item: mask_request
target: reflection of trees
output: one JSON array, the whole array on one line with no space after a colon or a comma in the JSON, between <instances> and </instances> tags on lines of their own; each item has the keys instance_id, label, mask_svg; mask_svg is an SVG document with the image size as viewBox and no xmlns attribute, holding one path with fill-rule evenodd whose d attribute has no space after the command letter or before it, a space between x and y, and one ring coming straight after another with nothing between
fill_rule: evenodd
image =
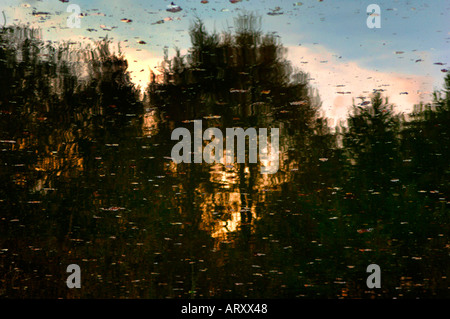
<instances>
[{"instance_id":1,"label":"reflection of trees","mask_svg":"<svg viewBox=\"0 0 450 319\"><path fill-rule=\"evenodd\" d=\"M236 31L234 35L227 33L219 34L209 34L201 21L196 21L190 31L192 47L188 56L180 56L179 50L173 59L169 60L167 56L161 67L161 71L163 75L163 83L151 82L149 88L149 95L152 102L165 110L171 118L177 120L213 114L225 115L229 118L236 117L241 117L249 121L264 117L266 113L258 111L266 104L270 104L272 111L276 112L278 108L295 101L304 101L302 107L292 107L296 112L304 114L304 119L309 119L314 116L317 105L311 105L307 92L307 85L301 73L294 75L293 70L288 61L284 59L284 49L275 36L269 34L263 35L259 29L258 21L254 15L241 16L236 19Z\"/></svg>"},{"instance_id":2,"label":"reflection of trees","mask_svg":"<svg viewBox=\"0 0 450 319\"><path fill-rule=\"evenodd\" d=\"M344 139L344 147L349 151L349 158L355 163L354 167L365 187L383 190L390 182L396 172L396 166L398 166L398 142L399 118L393 114L392 106L387 103L383 103L381 96L378 93L372 98L370 106L353 106L354 113L349 118L349 127ZM355 181L354 187L360 187L359 181Z\"/></svg>"},{"instance_id":3,"label":"reflection of trees","mask_svg":"<svg viewBox=\"0 0 450 319\"><path fill-rule=\"evenodd\" d=\"M17 220L26 225L25 232L18 232L2 224L1 247L12 247L21 254L2 261L1 267L13 261L21 271L33 271L27 268L34 267L35 275L43 277L48 272L54 276L59 274L58 265L73 243L83 243L95 234L96 225L92 221L92 207L103 201L97 184L102 170L101 153L125 136L135 135L140 132L141 105L137 90L131 83L123 56L111 53L108 41L98 43L93 46L80 49L71 44L50 45L40 39L39 31L23 27L11 27L0 30L0 139L4 151L0 161L3 167L0 173L0 193L4 220ZM33 247L32 252L59 250L60 255L55 257L30 255L28 247ZM9 281L8 276L1 271L3 280ZM106 224L100 233L109 232ZM128 147L134 147L132 139ZM40 287L29 287L34 291Z\"/></svg>"},{"instance_id":4,"label":"reflection of trees","mask_svg":"<svg viewBox=\"0 0 450 319\"><path fill-rule=\"evenodd\" d=\"M434 95L434 100L432 104L416 106L415 110L410 116L410 120L404 123L404 128L402 131L402 150L403 160L406 167L405 176L412 177L410 182L416 184L420 189L431 190L439 189L445 194L449 194L449 179L448 160L450 144L448 130L450 126L450 75L446 75L444 83L444 90L435 92Z\"/></svg>"},{"instance_id":5,"label":"reflection of trees","mask_svg":"<svg viewBox=\"0 0 450 319\"><path fill-rule=\"evenodd\" d=\"M443 92L437 94L433 103L416 110L407 120L395 114L379 95L374 95L371 104L354 108L347 127L332 133L325 120L317 116L318 100L308 88L306 75L294 71L283 57L284 49L274 36L261 34L255 16L238 18L235 34L208 34L200 21L194 24L191 33L193 46L187 57L179 55L162 63L162 83L151 82L148 90L152 107L143 115L143 105L130 81L124 56L112 52L107 40L78 50L71 45L47 46L29 29L3 29L0 35L0 144L2 148L0 178L0 245L10 250L0 252L0 278L10 296L41 296L51 283L50 295L65 296L67 289L52 284L63 283L65 278L45 277L57 273L61 264L81 262L91 276L86 278L84 296L202 297L215 296L243 297L320 296L365 297L364 279L355 274L370 263L381 262L395 269L385 277L394 284L382 291L388 296L424 296L446 290L445 282L440 283L446 263L445 254L448 202L448 178L449 76ZM176 164L169 158L174 142L169 139L173 129L180 126L191 128L193 119L203 119L203 127L280 128L280 169L275 175L260 174L260 163L206 164ZM30 290L14 291L14 280L28 286Z\"/></svg>"},{"instance_id":6,"label":"reflection of trees","mask_svg":"<svg viewBox=\"0 0 450 319\"><path fill-rule=\"evenodd\" d=\"M2 134L16 141L13 149L27 153L28 160L35 163L32 175L39 175L46 179L46 174L68 178L72 176L73 169L82 170L87 158L83 159L92 149L92 141L105 138L105 128L110 132L115 130L110 124L126 124L130 118L137 118L140 112L138 92L134 87L126 70L128 64L121 54L117 56L111 53L109 40L96 43L95 47L89 47L78 50L67 43L54 46L45 43L40 39L39 30L19 27L3 29L1 34L0 61L2 72L0 76L1 92L0 108L7 117L2 118ZM44 185L41 179L38 183Z\"/></svg>"},{"instance_id":7,"label":"reflection of trees","mask_svg":"<svg viewBox=\"0 0 450 319\"><path fill-rule=\"evenodd\" d=\"M243 127L267 128L280 127L280 167L278 173L271 175L262 175L259 170L261 163L253 164L241 164L224 165L220 164L201 166L202 174L210 175L204 183L200 177L191 191L201 193L201 200L205 202L199 207L205 219L203 224L210 225L214 234L221 234L227 229L234 230L245 225L250 225L256 216L255 204L259 203L267 190L274 190L293 179L291 172L304 166L308 161L314 130L317 125L317 99L312 96L308 87L306 74L295 71L284 57L285 49L272 34L261 34L259 18L253 15L241 15L235 21L235 33L209 34L201 20L196 21L190 31L192 46L187 56L181 56L179 50L171 60L167 56L161 67L163 81L159 83L152 81L148 89L150 101L161 110L170 121L174 121L174 126L181 126L183 121L202 118L204 129L211 126L220 127L224 132L226 127ZM195 164L192 164L185 169L192 169ZM302 160L298 160L300 154Z\"/></svg>"}]
</instances>

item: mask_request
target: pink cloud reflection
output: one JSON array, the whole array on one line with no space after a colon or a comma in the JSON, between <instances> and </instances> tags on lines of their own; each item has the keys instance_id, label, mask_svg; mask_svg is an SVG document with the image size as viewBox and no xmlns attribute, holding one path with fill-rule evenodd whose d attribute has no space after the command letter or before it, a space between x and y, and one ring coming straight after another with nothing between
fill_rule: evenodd
<instances>
[{"instance_id":1,"label":"pink cloud reflection","mask_svg":"<svg viewBox=\"0 0 450 319\"><path fill-rule=\"evenodd\" d=\"M361 67L357 62L347 62L328 51L324 47L316 45L313 49L305 47L288 47L287 58L292 62L293 66L297 67L309 74L311 79L310 83L313 87L317 88L322 101L322 111L326 116L335 120L345 119L349 109L353 103L352 98L357 104L362 101L356 98L364 95L367 99L374 89L383 90L382 94L389 98L389 102L395 104L397 112L411 112L414 105L422 101L426 102L430 100L433 87L433 79L428 76L424 76L391 72L382 72Z\"/></svg>"}]
</instances>

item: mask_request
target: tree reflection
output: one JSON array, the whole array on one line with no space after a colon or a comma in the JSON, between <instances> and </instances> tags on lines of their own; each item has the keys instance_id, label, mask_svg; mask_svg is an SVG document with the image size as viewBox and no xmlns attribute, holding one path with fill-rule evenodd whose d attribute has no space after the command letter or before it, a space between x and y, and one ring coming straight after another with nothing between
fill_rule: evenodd
<instances>
[{"instance_id":1,"label":"tree reflection","mask_svg":"<svg viewBox=\"0 0 450 319\"><path fill-rule=\"evenodd\" d=\"M327 119L319 116L320 99L308 84L308 76L292 67L285 57L285 49L274 34L262 34L259 17L249 14L236 17L234 33L209 33L201 20L194 21L190 31L192 46L185 57L178 52L162 61L160 81L153 75L143 99L131 81L126 59L108 39L86 46L74 44L51 44L41 39L39 31L24 27L2 28L0 34L0 144L2 148L0 178L0 281L0 295L8 297L142 297L146 298L263 297L369 297L361 270L371 263L379 263L390 269L384 276L386 285L379 294L391 297L422 297L439 296L448 289L441 279L444 275L449 186L448 151L449 104L450 76L446 76L444 90L436 93L433 103L419 106L408 116L398 114L385 98L376 92L368 103L353 106L346 127L330 128ZM237 163L174 163L170 157L172 147L171 132L179 126L193 130L193 121L201 119L204 128L280 128L280 167L276 174L260 174L261 163ZM60 266L77 262L86 272L83 291L68 291L64 284L66 275Z\"/></svg>"},{"instance_id":2,"label":"tree reflection","mask_svg":"<svg viewBox=\"0 0 450 319\"><path fill-rule=\"evenodd\" d=\"M161 109L168 121L177 127L194 119L203 119L203 127L217 127L223 130L228 127L281 128L281 163L280 172L272 176L259 174L259 164L246 164L216 165L203 165L199 168L188 165L178 165L176 172L201 169L202 173L211 175L208 181L209 187L205 188L201 181L193 181L196 186L192 188L184 187L188 191L203 193L201 201L207 201L201 211L205 219L204 224L212 227L214 234L222 234L248 226L257 217L255 205L263 203L260 199L268 189L275 189L293 178L289 168L307 163L314 133L320 123L323 129L324 122L319 119L318 112L319 103L309 88L306 75L299 71L294 70L284 56L286 50L273 34L262 34L260 27L260 19L252 14L239 16L235 21L235 34L225 33L219 34L207 32L202 21L196 20L190 30L192 46L187 56L181 56L179 49L171 60L167 56L161 66L162 83L151 81L148 90L150 101ZM304 158L301 164L293 158L298 158L299 153L303 154Z\"/></svg>"}]
</instances>

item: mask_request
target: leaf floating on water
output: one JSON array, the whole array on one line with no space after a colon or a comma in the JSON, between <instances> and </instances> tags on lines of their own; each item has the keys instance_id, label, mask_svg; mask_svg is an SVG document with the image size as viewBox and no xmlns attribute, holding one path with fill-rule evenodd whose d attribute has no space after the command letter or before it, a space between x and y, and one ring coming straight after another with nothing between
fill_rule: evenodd
<instances>
[{"instance_id":1,"label":"leaf floating on water","mask_svg":"<svg viewBox=\"0 0 450 319\"><path fill-rule=\"evenodd\" d=\"M89 15L98 16L106 16L106 14L104 13L98 12L96 12Z\"/></svg>"},{"instance_id":2,"label":"leaf floating on water","mask_svg":"<svg viewBox=\"0 0 450 319\"><path fill-rule=\"evenodd\" d=\"M121 210L125 210L125 208L123 207L118 207L112 206L114 207L104 208L100 208L100 210L106 211L110 211L115 212Z\"/></svg>"},{"instance_id":3,"label":"leaf floating on water","mask_svg":"<svg viewBox=\"0 0 450 319\"><path fill-rule=\"evenodd\" d=\"M269 9L272 11L267 13L267 14L273 16L277 15L281 15L284 13L280 11L282 9L279 7L274 8L276 9Z\"/></svg>"},{"instance_id":4,"label":"leaf floating on water","mask_svg":"<svg viewBox=\"0 0 450 319\"><path fill-rule=\"evenodd\" d=\"M179 6L174 4L174 2L171 2L171 3L166 10L166 11L174 13L181 11L183 9Z\"/></svg>"},{"instance_id":5,"label":"leaf floating on water","mask_svg":"<svg viewBox=\"0 0 450 319\"><path fill-rule=\"evenodd\" d=\"M362 233L372 232L374 230L373 228L370 228L366 229L360 229L356 231L361 234Z\"/></svg>"},{"instance_id":6,"label":"leaf floating on water","mask_svg":"<svg viewBox=\"0 0 450 319\"><path fill-rule=\"evenodd\" d=\"M228 92L233 93L244 93L248 92L248 90L242 89L230 89L230 91Z\"/></svg>"},{"instance_id":7,"label":"leaf floating on water","mask_svg":"<svg viewBox=\"0 0 450 319\"><path fill-rule=\"evenodd\" d=\"M209 116L204 116L205 119L218 119L222 117L219 115L211 115Z\"/></svg>"},{"instance_id":8,"label":"leaf floating on water","mask_svg":"<svg viewBox=\"0 0 450 319\"><path fill-rule=\"evenodd\" d=\"M115 27L109 27L105 25L100 25L100 29L101 28L105 31L110 31Z\"/></svg>"},{"instance_id":9,"label":"leaf floating on water","mask_svg":"<svg viewBox=\"0 0 450 319\"><path fill-rule=\"evenodd\" d=\"M34 10L33 10L32 14L33 16L42 17L47 17L51 15L51 13L47 12L38 11L38 12Z\"/></svg>"},{"instance_id":10,"label":"leaf floating on water","mask_svg":"<svg viewBox=\"0 0 450 319\"><path fill-rule=\"evenodd\" d=\"M296 101L292 102L289 102L290 105L305 105L309 102L305 101Z\"/></svg>"}]
</instances>

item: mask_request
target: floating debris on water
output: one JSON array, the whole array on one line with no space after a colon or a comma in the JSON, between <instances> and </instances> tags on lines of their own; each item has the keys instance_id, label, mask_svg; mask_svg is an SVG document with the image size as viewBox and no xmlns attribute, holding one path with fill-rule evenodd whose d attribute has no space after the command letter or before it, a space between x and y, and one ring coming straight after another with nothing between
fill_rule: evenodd
<instances>
[{"instance_id":1,"label":"floating debris on water","mask_svg":"<svg viewBox=\"0 0 450 319\"><path fill-rule=\"evenodd\" d=\"M174 13L181 11L182 11L182 8L179 6L174 4L174 2L171 2L171 3L166 10L166 11Z\"/></svg>"}]
</instances>

